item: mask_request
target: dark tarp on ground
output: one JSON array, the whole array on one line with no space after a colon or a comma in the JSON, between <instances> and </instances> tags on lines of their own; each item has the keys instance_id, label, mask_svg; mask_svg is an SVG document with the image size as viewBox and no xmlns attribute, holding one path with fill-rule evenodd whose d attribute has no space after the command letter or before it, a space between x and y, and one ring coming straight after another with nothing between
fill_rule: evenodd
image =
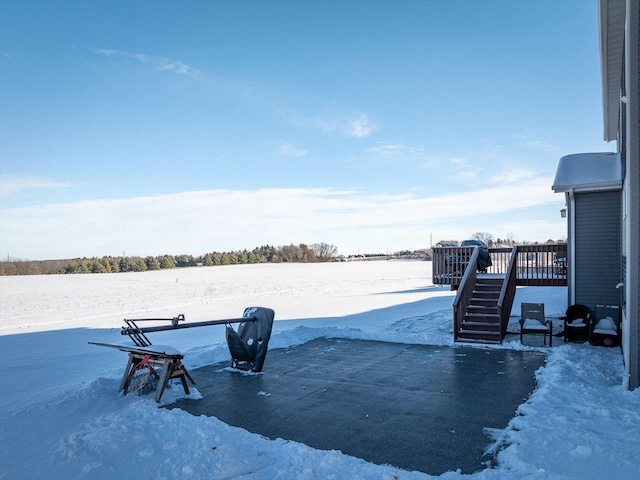
<instances>
[{"instance_id":1,"label":"dark tarp on ground","mask_svg":"<svg viewBox=\"0 0 640 480\"><path fill-rule=\"evenodd\" d=\"M228 369L228 362L200 368L191 372L203 397L199 400L180 400L174 405L195 415L214 416L227 423L270 438L284 438L322 449L335 449L377 464L389 464L408 470L418 470L435 476L458 468L464 473L471 473L485 467L489 459L483 455L491 441L484 428L504 429L520 404L526 400L535 387L534 372L544 364L545 356L538 352L480 348L415 345L356 340L322 338L291 348L269 350L262 374L246 374Z\"/></svg>"}]
</instances>

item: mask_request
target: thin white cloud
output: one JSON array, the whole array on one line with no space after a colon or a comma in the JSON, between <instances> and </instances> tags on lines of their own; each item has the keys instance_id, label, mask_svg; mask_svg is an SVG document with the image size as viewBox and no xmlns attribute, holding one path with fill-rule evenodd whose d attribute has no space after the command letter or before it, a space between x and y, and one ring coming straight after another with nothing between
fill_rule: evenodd
<instances>
[{"instance_id":1,"label":"thin white cloud","mask_svg":"<svg viewBox=\"0 0 640 480\"><path fill-rule=\"evenodd\" d=\"M200 78L201 76L200 71L180 61L158 56L146 55L147 54L125 52L109 49L97 49L94 53L109 57L116 57L133 59L145 64L149 65L157 71L167 71L183 75L187 75L196 78Z\"/></svg>"},{"instance_id":2,"label":"thin white cloud","mask_svg":"<svg viewBox=\"0 0 640 480\"><path fill-rule=\"evenodd\" d=\"M8 198L21 191L27 190L61 188L68 188L72 184L65 182L59 182L40 177L30 176L4 175L0 175L0 198Z\"/></svg>"},{"instance_id":3,"label":"thin white cloud","mask_svg":"<svg viewBox=\"0 0 640 480\"><path fill-rule=\"evenodd\" d=\"M526 132L517 133L512 136L524 149L534 150L542 152L555 152L559 150L559 147L548 141L538 138L531 132L525 131Z\"/></svg>"},{"instance_id":4,"label":"thin white cloud","mask_svg":"<svg viewBox=\"0 0 640 480\"><path fill-rule=\"evenodd\" d=\"M419 159L424 157L426 153L424 147L418 146L411 146L401 143L382 143L366 149L367 153L376 157L389 160L410 159Z\"/></svg>"},{"instance_id":5,"label":"thin white cloud","mask_svg":"<svg viewBox=\"0 0 640 480\"><path fill-rule=\"evenodd\" d=\"M460 165L465 166L469 165L469 161L467 159L459 157L450 157L446 159L447 162L454 165Z\"/></svg>"},{"instance_id":6,"label":"thin white cloud","mask_svg":"<svg viewBox=\"0 0 640 480\"><path fill-rule=\"evenodd\" d=\"M290 143L286 142L279 144L276 150L278 154L286 156L297 157L301 157L306 156L308 152L306 150L296 147Z\"/></svg>"},{"instance_id":7,"label":"thin white cloud","mask_svg":"<svg viewBox=\"0 0 640 480\"><path fill-rule=\"evenodd\" d=\"M502 170L496 173L497 174L488 180L491 184L506 184L504 183L512 184L528 180L535 177L536 173L531 170L523 168L516 168L508 170Z\"/></svg>"},{"instance_id":8,"label":"thin white cloud","mask_svg":"<svg viewBox=\"0 0 640 480\"><path fill-rule=\"evenodd\" d=\"M543 140L535 140L531 141L527 141L523 143L524 148L535 150L547 152L551 152L558 151L559 147Z\"/></svg>"},{"instance_id":9,"label":"thin white cloud","mask_svg":"<svg viewBox=\"0 0 640 480\"><path fill-rule=\"evenodd\" d=\"M355 138L363 138L367 137L377 130L377 126L365 113L359 113L355 115L350 115L338 113L322 114L315 116L304 114L296 109L286 108L278 108L275 110L287 118L290 122L297 126L321 131L328 134L337 134Z\"/></svg>"},{"instance_id":10,"label":"thin white cloud","mask_svg":"<svg viewBox=\"0 0 640 480\"><path fill-rule=\"evenodd\" d=\"M378 145L367 149L367 153L379 156L386 157L394 157L402 154L402 151L407 148L403 145L395 145L388 144L384 145Z\"/></svg>"},{"instance_id":11,"label":"thin white cloud","mask_svg":"<svg viewBox=\"0 0 640 480\"><path fill-rule=\"evenodd\" d=\"M430 169L439 168L448 168L452 166L468 166L472 163L466 158L442 154L432 154L427 157L427 161L425 163L425 167Z\"/></svg>"},{"instance_id":12,"label":"thin white cloud","mask_svg":"<svg viewBox=\"0 0 640 480\"><path fill-rule=\"evenodd\" d=\"M347 122L344 129L344 133L349 136L357 138L364 138L369 136L376 128L372 121L362 112L357 118L349 120Z\"/></svg>"},{"instance_id":13,"label":"thin white cloud","mask_svg":"<svg viewBox=\"0 0 640 480\"><path fill-rule=\"evenodd\" d=\"M475 185L481 182L481 175L483 172L483 168L466 158L447 155L430 155L422 167L426 172L437 172L444 173L448 179L454 179L457 184Z\"/></svg>"},{"instance_id":14,"label":"thin white cloud","mask_svg":"<svg viewBox=\"0 0 640 480\"><path fill-rule=\"evenodd\" d=\"M412 194L390 195L372 195L350 190L306 189L213 190L116 200L101 200L0 210L0 255L35 259L86 256L117 255L124 251L131 255L150 255L187 253L198 254L215 250L234 250L266 244L278 245L324 241L337 245L343 253L365 242L384 245L404 235L407 242L430 225L462 225L481 218L502 218L506 213L559 201L549 188L551 178L537 178L521 184L496 186L471 192L455 193L438 197L419 197ZM491 231L491 225L486 225L485 231Z\"/></svg>"}]
</instances>

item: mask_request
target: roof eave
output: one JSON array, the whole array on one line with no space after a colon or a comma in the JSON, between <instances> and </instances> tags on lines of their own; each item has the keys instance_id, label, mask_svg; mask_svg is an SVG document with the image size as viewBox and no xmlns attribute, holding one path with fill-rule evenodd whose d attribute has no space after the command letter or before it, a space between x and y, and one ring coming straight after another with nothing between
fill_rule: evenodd
<instances>
[{"instance_id":1,"label":"roof eave","mask_svg":"<svg viewBox=\"0 0 640 480\"><path fill-rule=\"evenodd\" d=\"M622 181L615 181L617 182L597 183L578 185L555 185L551 187L555 193L564 193L572 191L580 193L585 192L610 191L622 190Z\"/></svg>"},{"instance_id":2,"label":"roof eave","mask_svg":"<svg viewBox=\"0 0 640 480\"><path fill-rule=\"evenodd\" d=\"M609 86L608 82L607 55L607 0L599 0L599 17L600 51L601 73L602 102L603 124L603 135L605 141L609 141L608 134L609 130L608 99L608 92ZM556 192L565 190L554 190Z\"/></svg>"},{"instance_id":3,"label":"roof eave","mask_svg":"<svg viewBox=\"0 0 640 480\"><path fill-rule=\"evenodd\" d=\"M599 0L599 9L600 52L601 64L604 140L612 141L617 139L622 79L624 34L625 30L626 0Z\"/></svg>"}]
</instances>

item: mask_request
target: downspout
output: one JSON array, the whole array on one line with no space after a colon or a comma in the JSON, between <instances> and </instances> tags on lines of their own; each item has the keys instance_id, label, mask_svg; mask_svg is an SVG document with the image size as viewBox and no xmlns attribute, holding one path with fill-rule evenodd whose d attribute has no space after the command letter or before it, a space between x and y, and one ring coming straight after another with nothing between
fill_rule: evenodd
<instances>
[{"instance_id":1,"label":"downspout","mask_svg":"<svg viewBox=\"0 0 640 480\"><path fill-rule=\"evenodd\" d=\"M627 96L626 124L621 127L626 129L626 156L627 210L632 215L628 215L626 228L627 242L627 267L625 283L626 295L626 309L629 343L629 363L626 367L624 386L630 389L640 388L640 359L639 355L640 343L640 306L638 297L640 293L640 274L638 267L640 252L640 216L637 211L640 207L640 170L639 100L638 96L639 88L639 55L640 6L637 0L626 0L625 50L625 92Z\"/></svg>"},{"instance_id":2,"label":"downspout","mask_svg":"<svg viewBox=\"0 0 640 480\"><path fill-rule=\"evenodd\" d=\"M567 244L568 252L568 295L569 305L575 305L575 264L575 252L576 250L575 245L576 237L575 232L576 228L575 221L575 201L574 190L572 187L567 193L568 219L568 240Z\"/></svg>"}]
</instances>

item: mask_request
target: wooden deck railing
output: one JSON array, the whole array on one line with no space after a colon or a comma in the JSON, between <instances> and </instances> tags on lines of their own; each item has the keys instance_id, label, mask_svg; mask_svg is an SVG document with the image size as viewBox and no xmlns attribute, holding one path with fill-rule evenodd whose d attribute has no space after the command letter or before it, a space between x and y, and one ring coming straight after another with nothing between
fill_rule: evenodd
<instances>
[{"instance_id":1,"label":"wooden deck railing","mask_svg":"<svg viewBox=\"0 0 640 480\"><path fill-rule=\"evenodd\" d=\"M462 288L458 289L456 297L453 304L454 322L454 342L458 337L458 333L462 325L463 320L472 296L477 277L477 270L474 268L467 268L461 280ZM472 251L467 263L476 264L479 254L479 249L476 247L469 247Z\"/></svg>"},{"instance_id":2,"label":"wooden deck railing","mask_svg":"<svg viewBox=\"0 0 640 480\"><path fill-rule=\"evenodd\" d=\"M497 306L498 314L500 319L501 340L505 336L509 321L515 295L516 285L516 274L517 252L517 247L513 247L512 250L509 264L506 270L505 279L503 282Z\"/></svg>"},{"instance_id":3,"label":"wooden deck railing","mask_svg":"<svg viewBox=\"0 0 640 480\"><path fill-rule=\"evenodd\" d=\"M567 244L547 244L545 245L517 245L517 272L516 279L517 285L524 286L567 286Z\"/></svg>"},{"instance_id":4,"label":"wooden deck railing","mask_svg":"<svg viewBox=\"0 0 640 480\"><path fill-rule=\"evenodd\" d=\"M438 284L459 286L466 269L466 267L474 250L474 247L433 247L432 268L433 283Z\"/></svg>"},{"instance_id":5,"label":"wooden deck railing","mask_svg":"<svg viewBox=\"0 0 640 480\"><path fill-rule=\"evenodd\" d=\"M515 245L515 264L511 265L513 248L489 248L492 264L488 269L487 273L503 276L507 275L510 268L514 270L516 286L567 286L567 244L543 244L541 245ZM432 259L433 275L433 283L437 285L451 285L454 290L458 288L470 262L470 258L473 252L474 247L434 247Z\"/></svg>"}]
</instances>

